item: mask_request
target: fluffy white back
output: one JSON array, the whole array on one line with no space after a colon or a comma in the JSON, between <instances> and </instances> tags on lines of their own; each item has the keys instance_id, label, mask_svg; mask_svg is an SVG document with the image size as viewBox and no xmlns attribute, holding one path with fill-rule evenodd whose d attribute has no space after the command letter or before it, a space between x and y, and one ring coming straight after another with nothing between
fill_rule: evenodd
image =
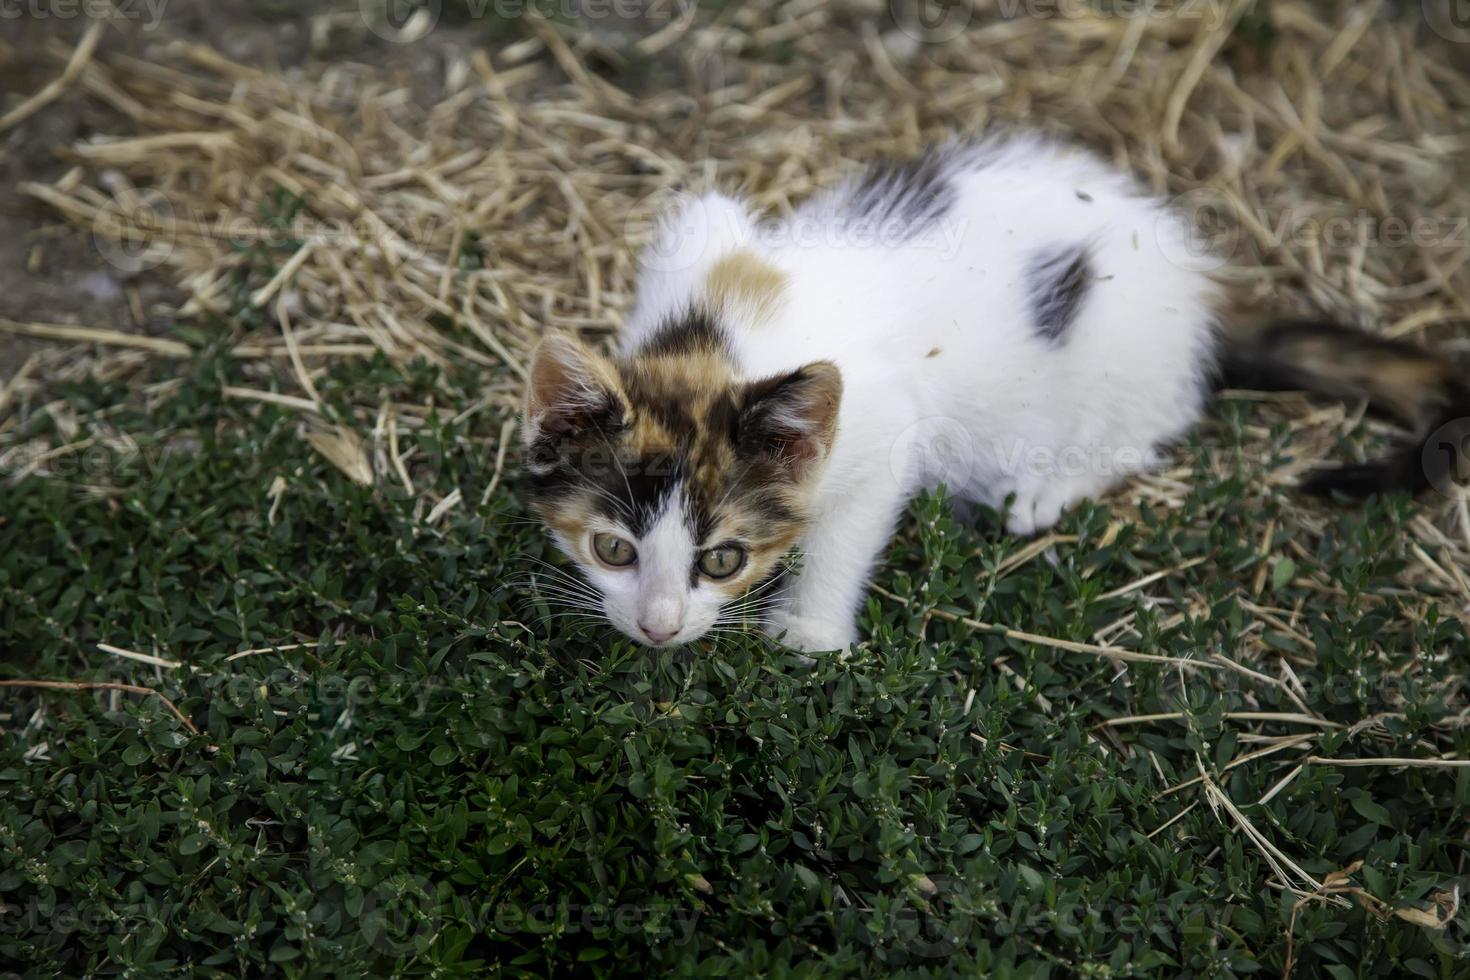
<instances>
[{"instance_id":1,"label":"fluffy white back","mask_svg":"<svg viewBox=\"0 0 1470 980\"><path fill-rule=\"evenodd\" d=\"M707 302L711 269L731 253L748 252L784 275L780 298L758 309L731 306L726 326L739 367L754 378L826 359L839 365L844 388L836 443L821 485L821 516L804 542L805 564L783 624L794 644L823 650L853 642L853 619L871 569L907 500L922 487L945 483L952 493L999 508L1011 497L1007 527L1020 534L1052 525L1066 507L1154 464L1160 447L1179 437L1200 415L1214 354L1216 292L1207 257L1192 252L1188 225L1099 158L1032 137L949 147L929 156L920 167L879 171L818 197L782 220L757 222L739 202L715 194L689 202L667 226L643 281L623 345L632 351L665 320L692 303Z\"/></svg>"}]
</instances>

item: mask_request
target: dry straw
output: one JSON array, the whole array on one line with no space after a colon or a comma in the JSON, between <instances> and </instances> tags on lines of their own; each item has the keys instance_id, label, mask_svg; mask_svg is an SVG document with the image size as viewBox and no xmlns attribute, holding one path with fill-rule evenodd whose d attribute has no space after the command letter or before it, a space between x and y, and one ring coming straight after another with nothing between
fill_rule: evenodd
<instances>
[{"instance_id":1,"label":"dry straw","mask_svg":"<svg viewBox=\"0 0 1470 980\"><path fill-rule=\"evenodd\" d=\"M635 95L595 69L628 58L585 32L526 16L524 41L449 55L442 101L423 107L401 81L371 66L333 62L290 78L234 62L194 43L161 44L149 60L95 56L90 45L56 52L62 81L108 103L119 115L116 131L67 148L77 167L54 184L25 183L22 190L93 233L120 267L160 265L185 293L182 315L230 314L240 302L233 288L257 245L273 257L248 298L270 325L239 342L238 355L289 365L299 400L318 402L312 379L330 360L381 351L400 363L414 358L485 366L487 408L511 412L530 347L549 328L601 336L616 330L629 303L636 251L648 239L654 212L678 190L717 184L750 192L763 207L782 211L874 155L907 155L944 136L1026 124L1093 146L1214 227L1213 242L1232 259L1220 274L1281 309L1323 313L1460 350L1453 325L1470 318L1466 113L1470 87L1453 62L1464 54L1417 18L1394 18L1375 4L1344 6L1338 17L1306 2L1259 5L1223 0L1171 9L1128 4L1109 15L1074 3L975 8L965 24L947 20L937 43L924 44L880 16L855 18L846 6L762 2L650 24L637 53L657 59L668 77ZM1335 406L1308 414L1299 400L1270 399L1294 419L1293 460L1269 476L1285 484L1338 448L1338 434L1357 417ZM1463 567L1470 551L1470 515L1446 511L1435 545L1414 556L1417 574L1470 598ZM0 329L175 355L183 345L139 338L100 323L83 328L0 323ZM1189 486L1184 466L1137 481L1123 497L1169 507Z\"/></svg>"}]
</instances>

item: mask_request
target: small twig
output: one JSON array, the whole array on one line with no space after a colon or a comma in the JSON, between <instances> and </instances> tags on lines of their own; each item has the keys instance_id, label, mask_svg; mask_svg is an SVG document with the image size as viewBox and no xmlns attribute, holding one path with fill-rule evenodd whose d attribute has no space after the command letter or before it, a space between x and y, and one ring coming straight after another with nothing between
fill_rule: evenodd
<instances>
[{"instance_id":1,"label":"small twig","mask_svg":"<svg viewBox=\"0 0 1470 980\"><path fill-rule=\"evenodd\" d=\"M1196 757L1196 763L1206 794L1206 799L1217 816L1222 809L1255 845L1281 881L1291 887L1293 874L1311 890L1321 890L1321 884L1269 840L1239 809L1207 773L1201 761Z\"/></svg>"},{"instance_id":2,"label":"small twig","mask_svg":"<svg viewBox=\"0 0 1470 980\"><path fill-rule=\"evenodd\" d=\"M1317 756L1309 756L1306 761L1314 764L1338 766L1399 766L1419 768L1457 768L1470 767L1470 760L1441 759L1399 757L1387 757L1336 759Z\"/></svg>"},{"instance_id":3,"label":"small twig","mask_svg":"<svg viewBox=\"0 0 1470 980\"><path fill-rule=\"evenodd\" d=\"M1309 732L1288 737L1269 747L1251 752L1232 760L1220 769L1221 774L1253 760L1321 738L1319 734ZM1197 776L1189 780L1169 787L1159 792L1151 802L1155 802L1160 799L1202 782L1204 777Z\"/></svg>"},{"instance_id":4,"label":"small twig","mask_svg":"<svg viewBox=\"0 0 1470 980\"><path fill-rule=\"evenodd\" d=\"M389 413L387 417L387 431L389 442L389 452L391 465L402 483L410 499L416 495L416 491L404 464L399 451L397 426L395 414Z\"/></svg>"},{"instance_id":5,"label":"small twig","mask_svg":"<svg viewBox=\"0 0 1470 980\"><path fill-rule=\"evenodd\" d=\"M510 441L510 437L516 421L514 416L506 419L502 426L500 433L494 472L491 480L483 494L480 503L480 508L486 506L500 482Z\"/></svg>"},{"instance_id":6,"label":"small twig","mask_svg":"<svg viewBox=\"0 0 1470 980\"><path fill-rule=\"evenodd\" d=\"M233 386L224 386L221 390L223 395L228 398L259 401L320 415L320 405L307 399L271 392Z\"/></svg>"},{"instance_id":7,"label":"small twig","mask_svg":"<svg viewBox=\"0 0 1470 980\"><path fill-rule=\"evenodd\" d=\"M460 488L456 488L433 507L425 519L425 523L429 525L435 524L442 518L444 514L456 507L462 502L462 492Z\"/></svg>"},{"instance_id":8,"label":"small twig","mask_svg":"<svg viewBox=\"0 0 1470 980\"><path fill-rule=\"evenodd\" d=\"M986 737L975 732L970 732L970 737L988 748L993 744L999 752L1021 752L1024 758L1034 761L1042 762L1051 761L1049 756L1028 751L1001 741L993 742Z\"/></svg>"},{"instance_id":9,"label":"small twig","mask_svg":"<svg viewBox=\"0 0 1470 980\"><path fill-rule=\"evenodd\" d=\"M271 647L255 648L239 651L224 658L226 663L250 656L273 652L281 652L298 649L313 645L304 643L298 643Z\"/></svg>"},{"instance_id":10,"label":"small twig","mask_svg":"<svg viewBox=\"0 0 1470 980\"><path fill-rule=\"evenodd\" d=\"M0 383L0 419L4 416L13 397L14 393L25 380L38 361L38 355L32 353L10 379L4 383Z\"/></svg>"},{"instance_id":11,"label":"small twig","mask_svg":"<svg viewBox=\"0 0 1470 980\"><path fill-rule=\"evenodd\" d=\"M103 652L128 659L164 668L175 669L181 666L181 662L169 660L152 655L133 651L103 643L97 643L98 648Z\"/></svg>"},{"instance_id":12,"label":"small twig","mask_svg":"<svg viewBox=\"0 0 1470 980\"><path fill-rule=\"evenodd\" d=\"M323 401L313 382L300 353L291 323L286 294L282 293L276 305L278 322L289 353L290 359L298 379L314 404L320 406ZM297 255L305 254L310 248L305 245ZM319 406L317 412L324 414Z\"/></svg>"},{"instance_id":13,"label":"small twig","mask_svg":"<svg viewBox=\"0 0 1470 980\"><path fill-rule=\"evenodd\" d=\"M61 75L0 118L0 132L5 132L59 98L84 70L93 56L106 21L97 19L90 27L72 54Z\"/></svg>"},{"instance_id":14,"label":"small twig","mask_svg":"<svg viewBox=\"0 0 1470 980\"><path fill-rule=\"evenodd\" d=\"M1257 551L1257 556L1261 559L1252 588L1253 595L1258 597L1262 594L1269 569L1266 559L1269 555L1276 525L1276 521L1273 517L1268 522Z\"/></svg>"},{"instance_id":15,"label":"small twig","mask_svg":"<svg viewBox=\"0 0 1470 980\"><path fill-rule=\"evenodd\" d=\"M1206 561L1208 557L1200 556L1163 570L1158 571L1143 577L1133 582L1097 596L1095 601L1102 601L1123 596L1158 581L1198 565Z\"/></svg>"},{"instance_id":16,"label":"small twig","mask_svg":"<svg viewBox=\"0 0 1470 980\"><path fill-rule=\"evenodd\" d=\"M1176 823L1198 806L1199 801L1196 800L1185 807L1173 817L1146 835L1146 839L1151 839L1164 831L1169 827Z\"/></svg>"},{"instance_id":17,"label":"small twig","mask_svg":"<svg viewBox=\"0 0 1470 980\"><path fill-rule=\"evenodd\" d=\"M1322 719L1309 715L1292 713L1240 711L1242 712L1225 712L1223 717L1228 720L1271 721L1310 725L1327 728L1340 729L1348 727L1343 724ZM1154 714L1130 716L1108 719L1095 725L1094 728L1113 727L1170 720L1182 720L1189 716L1187 712L1168 712Z\"/></svg>"},{"instance_id":18,"label":"small twig","mask_svg":"<svg viewBox=\"0 0 1470 980\"><path fill-rule=\"evenodd\" d=\"M169 339L135 335L99 328L58 324L28 323L19 322L0 317L0 332L19 334L45 339L83 342L141 349L171 358L188 358L193 356L193 351L187 344Z\"/></svg>"},{"instance_id":19,"label":"small twig","mask_svg":"<svg viewBox=\"0 0 1470 980\"><path fill-rule=\"evenodd\" d=\"M1308 706L1286 682L1251 669L1230 659L1219 653L1214 653L1210 659L1222 666L1280 690L1298 707L1303 715L1315 716Z\"/></svg>"},{"instance_id":20,"label":"small twig","mask_svg":"<svg viewBox=\"0 0 1470 980\"><path fill-rule=\"evenodd\" d=\"M1027 692L1027 685L1025 679L1007 663L1003 657L998 657L992 662L994 667L1011 678L1017 689L1023 693ZM1038 690L1032 690L1037 704L1048 715L1052 710L1052 703Z\"/></svg>"},{"instance_id":21,"label":"small twig","mask_svg":"<svg viewBox=\"0 0 1470 980\"><path fill-rule=\"evenodd\" d=\"M1257 805L1264 805L1280 793L1303 772L1304 764L1299 764L1294 767L1257 800Z\"/></svg>"},{"instance_id":22,"label":"small twig","mask_svg":"<svg viewBox=\"0 0 1470 980\"><path fill-rule=\"evenodd\" d=\"M1290 977L1293 968L1294 956L1294 937L1295 925L1299 911L1308 902L1314 900L1325 900L1325 896L1352 889L1345 887L1352 874L1362 867L1363 861L1359 860L1354 862L1346 868L1329 873L1322 884L1311 893L1302 895L1292 906L1288 926L1286 950L1283 971L1283 980Z\"/></svg>"},{"instance_id":23,"label":"small twig","mask_svg":"<svg viewBox=\"0 0 1470 980\"><path fill-rule=\"evenodd\" d=\"M1142 653L1092 644L1047 637L984 622L938 609L931 609L928 614L945 621L959 623L981 631L998 634L1006 638L1065 651L1092 655L1125 662L1142 662L1172 664L1211 670L1221 669L1218 664L1184 658ZM883 596L908 606L911 602L875 584L872 589Z\"/></svg>"},{"instance_id":24,"label":"small twig","mask_svg":"<svg viewBox=\"0 0 1470 980\"><path fill-rule=\"evenodd\" d=\"M290 256L268 283L251 294L250 299L251 305L258 308L264 307L277 292L283 292L311 254L313 243L308 240Z\"/></svg>"},{"instance_id":25,"label":"small twig","mask_svg":"<svg viewBox=\"0 0 1470 980\"><path fill-rule=\"evenodd\" d=\"M115 682L82 682L35 680L0 680L0 687L35 688L78 691L87 690L116 690L132 693L156 696L179 720L192 734L199 735L200 731L178 708L168 697L155 689L149 687Z\"/></svg>"}]
</instances>

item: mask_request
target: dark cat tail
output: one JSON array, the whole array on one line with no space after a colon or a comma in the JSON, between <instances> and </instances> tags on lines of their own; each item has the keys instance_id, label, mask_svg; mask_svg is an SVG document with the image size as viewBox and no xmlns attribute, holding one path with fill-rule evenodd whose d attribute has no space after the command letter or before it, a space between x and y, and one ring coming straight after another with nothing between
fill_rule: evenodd
<instances>
[{"instance_id":1,"label":"dark cat tail","mask_svg":"<svg viewBox=\"0 0 1470 980\"><path fill-rule=\"evenodd\" d=\"M1385 492L1406 491L1415 495L1433 486L1446 491L1470 472L1470 389L1453 363L1407 341L1380 338L1354 328L1324 321L1281 321L1241 315L1227 322L1221 374L1224 386L1261 390L1302 390L1346 401L1366 400L1371 410L1402 422L1414 435L1413 440L1381 460L1319 471L1308 476L1300 486L1308 493L1362 498Z\"/></svg>"}]
</instances>

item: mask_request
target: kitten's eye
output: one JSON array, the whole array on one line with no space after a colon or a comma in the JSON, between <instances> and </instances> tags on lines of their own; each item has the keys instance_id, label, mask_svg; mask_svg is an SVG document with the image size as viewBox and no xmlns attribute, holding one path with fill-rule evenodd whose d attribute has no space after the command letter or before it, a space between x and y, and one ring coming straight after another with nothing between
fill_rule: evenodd
<instances>
[{"instance_id":1,"label":"kitten's eye","mask_svg":"<svg viewBox=\"0 0 1470 980\"><path fill-rule=\"evenodd\" d=\"M632 544L625 539L609 533L597 533L593 539L593 549L599 559L606 564L613 567L623 567L631 564L637 559L637 554Z\"/></svg>"},{"instance_id":2,"label":"kitten's eye","mask_svg":"<svg viewBox=\"0 0 1470 980\"><path fill-rule=\"evenodd\" d=\"M701 572L712 579L725 579L738 572L745 562L747 552L736 546L722 546L705 551L700 556L698 566Z\"/></svg>"}]
</instances>

